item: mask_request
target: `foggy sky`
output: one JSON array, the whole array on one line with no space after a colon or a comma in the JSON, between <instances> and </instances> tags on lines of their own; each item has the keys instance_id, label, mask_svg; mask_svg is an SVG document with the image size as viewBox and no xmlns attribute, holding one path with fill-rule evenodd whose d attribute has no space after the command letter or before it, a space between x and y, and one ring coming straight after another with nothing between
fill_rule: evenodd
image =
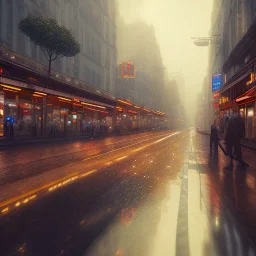
<instances>
[{"instance_id":1,"label":"foggy sky","mask_svg":"<svg viewBox=\"0 0 256 256\"><path fill-rule=\"evenodd\" d=\"M212 4L213 0L128 0L130 1L119 0L120 10L121 14L127 23L131 23L135 20L141 19L154 26L156 34L160 47L164 64L167 68L166 72L170 73L177 72L181 69L186 85L186 93L185 97L187 105L191 105L194 101L198 92L202 88L203 80L207 73L208 57L209 47L196 47L191 39L192 36L208 36L210 31L210 27ZM186 106L190 109L192 107Z\"/></svg>"}]
</instances>

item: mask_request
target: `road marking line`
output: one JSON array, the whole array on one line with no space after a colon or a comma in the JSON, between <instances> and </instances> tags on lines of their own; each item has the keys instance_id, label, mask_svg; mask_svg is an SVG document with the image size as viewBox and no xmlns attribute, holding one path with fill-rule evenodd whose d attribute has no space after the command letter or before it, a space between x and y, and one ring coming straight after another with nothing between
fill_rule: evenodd
<instances>
[{"instance_id":1,"label":"road marking line","mask_svg":"<svg viewBox=\"0 0 256 256\"><path fill-rule=\"evenodd\" d=\"M95 170L93 170L82 175L79 177L85 177L90 175L98 171L96 168Z\"/></svg>"},{"instance_id":2,"label":"road marking line","mask_svg":"<svg viewBox=\"0 0 256 256\"><path fill-rule=\"evenodd\" d=\"M18 196L11 198L0 203L0 208L4 207L11 204L15 202L15 206L17 207L21 205L21 202L19 201L22 201L22 203L26 203L36 197L38 192L40 192L44 190L48 190L50 192L66 184L74 181L80 177L84 177L88 176L93 173L97 171L98 170L94 170L78 175L75 173L72 174L67 177L60 179L44 185L40 187L33 190L27 192Z\"/></svg>"}]
</instances>

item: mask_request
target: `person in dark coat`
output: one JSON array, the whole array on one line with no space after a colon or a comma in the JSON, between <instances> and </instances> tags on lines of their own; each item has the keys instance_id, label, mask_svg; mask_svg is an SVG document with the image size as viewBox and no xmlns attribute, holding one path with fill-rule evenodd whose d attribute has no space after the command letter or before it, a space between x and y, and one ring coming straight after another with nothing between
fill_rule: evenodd
<instances>
[{"instance_id":1,"label":"person in dark coat","mask_svg":"<svg viewBox=\"0 0 256 256\"><path fill-rule=\"evenodd\" d=\"M210 143L210 148L211 152L214 145L214 154L216 155L218 151L218 140L219 142L218 132L216 124L216 120L213 125L211 125Z\"/></svg>"},{"instance_id":2,"label":"person in dark coat","mask_svg":"<svg viewBox=\"0 0 256 256\"><path fill-rule=\"evenodd\" d=\"M228 166L226 166L230 169L234 168L233 167L233 160L234 158L240 162L241 164L242 160L241 141L242 137L244 136L245 130L245 126L244 122L242 118L239 114L235 113L230 117L229 121L225 138L226 143L227 147L227 152L230 157L230 162Z\"/></svg>"}]
</instances>

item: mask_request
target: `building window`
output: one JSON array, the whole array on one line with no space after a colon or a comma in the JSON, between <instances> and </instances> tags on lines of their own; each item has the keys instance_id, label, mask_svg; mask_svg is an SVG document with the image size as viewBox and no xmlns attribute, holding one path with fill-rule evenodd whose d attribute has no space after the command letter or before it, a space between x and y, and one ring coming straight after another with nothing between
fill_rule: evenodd
<instances>
[{"instance_id":1,"label":"building window","mask_svg":"<svg viewBox=\"0 0 256 256\"><path fill-rule=\"evenodd\" d=\"M6 0L6 8L7 6L6 13L6 18L8 26L6 29L6 38L11 47L12 47L13 28L13 7L12 0Z\"/></svg>"},{"instance_id":2,"label":"building window","mask_svg":"<svg viewBox=\"0 0 256 256\"><path fill-rule=\"evenodd\" d=\"M95 85L95 73L93 70L91 73L91 79L90 84Z\"/></svg>"},{"instance_id":3,"label":"building window","mask_svg":"<svg viewBox=\"0 0 256 256\"><path fill-rule=\"evenodd\" d=\"M90 83L90 72L89 68L85 65L84 65L83 80L88 83Z\"/></svg>"},{"instance_id":4,"label":"building window","mask_svg":"<svg viewBox=\"0 0 256 256\"><path fill-rule=\"evenodd\" d=\"M109 22L110 21L106 20L106 39L108 42L109 38Z\"/></svg>"},{"instance_id":5,"label":"building window","mask_svg":"<svg viewBox=\"0 0 256 256\"><path fill-rule=\"evenodd\" d=\"M36 45L32 42L30 43L31 49L31 55L32 59L36 60L37 58L37 49Z\"/></svg>"},{"instance_id":6,"label":"building window","mask_svg":"<svg viewBox=\"0 0 256 256\"><path fill-rule=\"evenodd\" d=\"M99 87L101 86L101 79L100 74L96 74L96 80L95 85Z\"/></svg>"},{"instance_id":7,"label":"building window","mask_svg":"<svg viewBox=\"0 0 256 256\"><path fill-rule=\"evenodd\" d=\"M93 37L91 37L91 57L95 60L96 59L95 48L94 49L95 45L95 41Z\"/></svg>"},{"instance_id":8,"label":"building window","mask_svg":"<svg viewBox=\"0 0 256 256\"><path fill-rule=\"evenodd\" d=\"M91 54L91 40L90 33L91 32L87 31L86 39L87 41L86 50L86 54L90 56Z\"/></svg>"},{"instance_id":9,"label":"building window","mask_svg":"<svg viewBox=\"0 0 256 256\"><path fill-rule=\"evenodd\" d=\"M110 91L110 77L108 73L106 75L106 90L109 91Z\"/></svg>"},{"instance_id":10,"label":"building window","mask_svg":"<svg viewBox=\"0 0 256 256\"><path fill-rule=\"evenodd\" d=\"M97 86L101 87L101 75L99 73L99 85Z\"/></svg>"},{"instance_id":11,"label":"building window","mask_svg":"<svg viewBox=\"0 0 256 256\"><path fill-rule=\"evenodd\" d=\"M105 67L109 69L110 65L110 53L109 49L107 49L106 54Z\"/></svg>"}]
</instances>

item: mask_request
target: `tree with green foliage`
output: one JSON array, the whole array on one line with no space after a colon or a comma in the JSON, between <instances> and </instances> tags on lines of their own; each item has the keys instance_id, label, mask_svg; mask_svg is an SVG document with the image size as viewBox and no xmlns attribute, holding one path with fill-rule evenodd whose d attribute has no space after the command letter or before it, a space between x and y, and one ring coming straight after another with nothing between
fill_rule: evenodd
<instances>
[{"instance_id":1,"label":"tree with green foliage","mask_svg":"<svg viewBox=\"0 0 256 256\"><path fill-rule=\"evenodd\" d=\"M58 22L54 19L46 18L39 16L35 16L29 15L29 16L21 20L19 24L19 28L24 34L30 38L30 40L40 47L45 56L49 63L48 74L49 80L51 76L51 68L52 62L63 57L71 57L77 55L80 51L80 46L71 33L68 29L62 26L58 25Z\"/></svg>"}]
</instances>

